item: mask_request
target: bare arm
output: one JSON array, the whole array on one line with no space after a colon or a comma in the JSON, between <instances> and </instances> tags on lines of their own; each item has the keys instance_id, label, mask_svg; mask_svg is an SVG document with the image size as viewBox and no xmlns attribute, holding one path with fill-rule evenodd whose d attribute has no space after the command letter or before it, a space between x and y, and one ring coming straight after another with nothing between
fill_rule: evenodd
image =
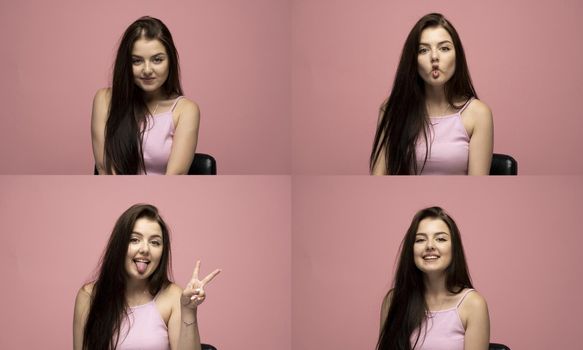
<instances>
[{"instance_id":1,"label":"bare arm","mask_svg":"<svg viewBox=\"0 0 583 350\"><path fill-rule=\"evenodd\" d=\"M470 141L469 152L469 156L468 175L489 175L491 164L493 149L493 120L491 111L488 106L479 100L474 100L471 106L471 115L473 126L473 130Z\"/></svg>"},{"instance_id":2,"label":"bare arm","mask_svg":"<svg viewBox=\"0 0 583 350\"><path fill-rule=\"evenodd\" d=\"M193 102L183 99L179 118L175 130L170 157L167 166L166 175L172 175L187 174L194 157L197 143L200 118L200 112L198 106Z\"/></svg>"},{"instance_id":3,"label":"bare arm","mask_svg":"<svg viewBox=\"0 0 583 350\"><path fill-rule=\"evenodd\" d=\"M201 350L200 336L198 328L197 313L198 306L205 300L206 296L205 292L203 288L207 284L221 271L217 269L207 276L202 280L197 279L200 268L200 261L197 261L193 276L191 280L183 291L176 285L172 285L175 303L173 305L172 311L168 325L168 331L171 348L173 350Z\"/></svg>"},{"instance_id":4,"label":"bare arm","mask_svg":"<svg viewBox=\"0 0 583 350\"><path fill-rule=\"evenodd\" d=\"M90 292L85 289L87 288L83 287L78 291L75 304L73 323L73 350L82 350L83 340L83 335L89 309L90 305Z\"/></svg>"},{"instance_id":5,"label":"bare arm","mask_svg":"<svg viewBox=\"0 0 583 350\"><path fill-rule=\"evenodd\" d=\"M109 105L111 100L111 89L99 89L94 98L93 103L91 125L92 145L95 164L100 175L106 174L104 163L104 143L105 129L108 116Z\"/></svg>"},{"instance_id":6,"label":"bare arm","mask_svg":"<svg viewBox=\"0 0 583 350\"><path fill-rule=\"evenodd\" d=\"M379 335L382 331L387 318L390 306L392 299L392 289L384 298L381 307L380 330Z\"/></svg>"},{"instance_id":7,"label":"bare arm","mask_svg":"<svg viewBox=\"0 0 583 350\"><path fill-rule=\"evenodd\" d=\"M478 292L470 292L460 306L460 317L466 320L466 328L464 344L464 350L488 350L489 346L490 330L490 325L488 309L485 299Z\"/></svg>"},{"instance_id":8,"label":"bare arm","mask_svg":"<svg viewBox=\"0 0 583 350\"><path fill-rule=\"evenodd\" d=\"M378 176L387 175L386 170L385 152L385 148L383 147L380 152L379 156L374 164L372 171L372 175Z\"/></svg>"}]
</instances>

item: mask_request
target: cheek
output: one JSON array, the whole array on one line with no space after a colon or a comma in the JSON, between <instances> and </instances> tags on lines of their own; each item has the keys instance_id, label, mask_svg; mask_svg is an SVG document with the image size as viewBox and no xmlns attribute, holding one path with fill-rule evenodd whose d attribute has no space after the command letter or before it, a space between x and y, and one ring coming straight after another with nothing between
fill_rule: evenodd
<instances>
[{"instance_id":1,"label":"cheek","mask_svg":"<svg viewBox=\"0 0 583 350\"><path fill-rule=\"evenodd\" d=\"M128 248L127 253L127 258L131 260L136 255L138 251L138 248L139 247L130 245Z\"/></svg>"},{"instance_id":2,"label":"cheek","mask_svg":"<svg viewBox=\"0 0 583 350\"><path fill-rule=\"evenodd\" d=\"M428 62L421 57L418 57L417 61L418 67L418 71L421 73L428 69L429 66L430 68L430 62Z\"/></svg>"},{"instance_id":3,"label":"cheek","mask_svg":"<svg viewBox=\"0 0 583 350\"><path fill-rule=\"evenodd\" d=\"M166 77L169 75L169 66L170 65L166 64L161 68L162 73L163 71L163 76Z\"/></svg>"},{"instance_id":4,"label":"cheek","mask_svg":"<svg viewBox=\"0 0 583 350\"><path fill-rule=\"evenodd\" d=\"M415 260L420 259L422 254L424 250L423 247L419 246L415 246L413 251L414 257Z\"/></svg>"},{"instance_id":5,"label":"cheek","mask_svg":"<svg viewBox=\"0 0 583 350\"><path fill-rule=\"evenodd\" d=\"M453 75L453 72L455 72L456 64L456 60L455 55L452 55L448 61L448 65L449 69Z\"/></svg>"},{"instance_id":6,"label":"cheek","mask_svg":"<svg viewBox=\"0 0 583 350\"><path fill-rule=\"evenodd\" d=\"M159 264L162 258L163 249L161 248L157 249L152 251L151 249L151 254L153 259L155 259L156 264Z\"/></svg>"}]
</instances>

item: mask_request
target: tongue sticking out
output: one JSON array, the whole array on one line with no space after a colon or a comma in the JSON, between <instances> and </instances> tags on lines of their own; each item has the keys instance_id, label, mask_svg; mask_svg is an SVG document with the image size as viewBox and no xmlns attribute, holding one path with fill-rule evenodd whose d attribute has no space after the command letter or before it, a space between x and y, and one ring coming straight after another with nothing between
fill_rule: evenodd
<instances>
[{"instance_id":1,"label":"tongue sticking out","mask_svg":"<svg viewBox=\"0 0 583 350\"><path fill-rule=\"evenodd\" d=\"M146 271L147 265L147 263L141 262L136 262L137 269L140 274L142 274Z\"/></svg>"},{"instance_id":2,"label":"tongue sticking out","mask_svg":"<svg viewBox=\"0 0 583 350\"><path fill-rule=\"evenodd\" d=\"M439 71L437 70L433 70L432 73L433 78L437 78L439 75Z\"/></svg>"}]
</instances>

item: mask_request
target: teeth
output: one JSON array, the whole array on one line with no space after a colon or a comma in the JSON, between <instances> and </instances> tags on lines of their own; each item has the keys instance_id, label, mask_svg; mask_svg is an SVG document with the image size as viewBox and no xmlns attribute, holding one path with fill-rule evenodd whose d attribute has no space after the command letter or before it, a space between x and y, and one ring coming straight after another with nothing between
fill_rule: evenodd
<instances>
[{"instance_id":1,"label":"teeth","mask_svg":"<svg viewBox=\"0 0 583 350\"><path fill-rule=\"evenodd\" d=\"M436 259L439 257L435 256L427 256L423 258L426 260L431 260Z\"/></svg>"}]
</instances>

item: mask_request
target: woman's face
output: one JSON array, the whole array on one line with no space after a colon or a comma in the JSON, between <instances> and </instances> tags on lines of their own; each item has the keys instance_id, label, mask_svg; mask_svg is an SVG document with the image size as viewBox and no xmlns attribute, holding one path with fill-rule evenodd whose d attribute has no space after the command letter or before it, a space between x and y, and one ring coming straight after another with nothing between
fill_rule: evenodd
<instances>
[{"instance_id":1,"label":"woman's face","mask_svg":"<svg viewBox=\"0 0 583 350\"><path fill-rule=\"evenodd\" d=\"M443 86L453 75L455 71L455 62L456 54L452 39L449 33L442 27L428 27L422 31L418 48L418 72L422 79L430 86Z\"/></svg>"},{"instance_id":2,"label":"woman's face","mask_svg":"<svg viewBox=\"0 0 583 350\"><path fill-rule=\"evenodd\" d=\"M157 93L167 79L169 72L169 58L165 47L158 39L150 40L142 37L134 43L132 51L132 57L131 59L135 84L147 93Z\"/></svg>"},{"instance_id":3,"label":"woman's face","mask_svg":"<svg viewBox=\"0 0 583 350\"><path fill-rule=\"evenodd\" d=\"M151 276L158 266L163 252L163 239L161 227L156 221L146 218L141 218L136 221L130 237L125 264L125 267L128 277L140 280L146 279Z\"/></svg>"},{"instance_id":4,"label":"woman's face","mask_svg":"<svg viewBox=\"0 0 583 350\"><path fill-rule=\"evenodd\" d=\"M420 221L417 231L414 244L414 261L416 266L423 272L427 274L434 273L442 273L450 265L452 258L452 254L451 233L448 226L443 220L434 218L426 218Z\"/></svg>"}]
</instances>

